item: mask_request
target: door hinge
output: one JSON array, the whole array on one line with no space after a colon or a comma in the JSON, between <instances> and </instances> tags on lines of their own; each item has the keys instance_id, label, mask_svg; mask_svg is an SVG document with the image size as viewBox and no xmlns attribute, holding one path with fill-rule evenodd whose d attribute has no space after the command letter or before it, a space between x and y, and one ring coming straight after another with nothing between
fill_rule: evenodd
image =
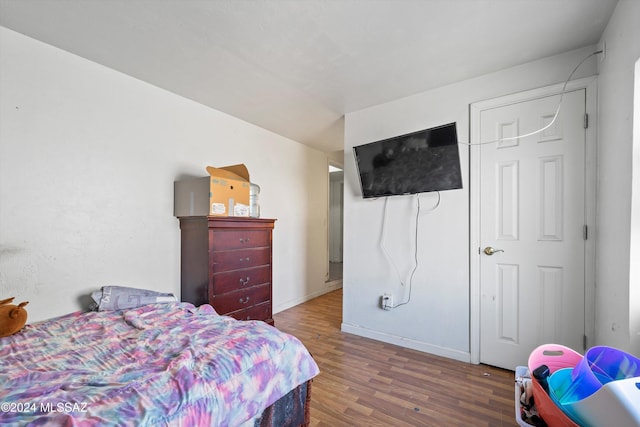
<instances>
[{"instance_id":1,"label":"door hinge","mask_svg":"<svg viewBox=\"0 0 640 427\"><path fill-rule=\"evenodd\" d=\"M586 334L584 335L583 336L583 350L586 350L587 348L587 338Z\"/></svg>"},{"instance_id":2,"label":"door hinge","mask_svg":"<svg viewBox=\"0 0 640 427\"><path fill-rule=\"evenodd\" d=\"M584 128L587 129L589 124L589 118L588 114L585 113L584 118Z\"/></svg>"},{"instance_id":3,"label":"door hinge","mask_svg":"<svg viewBox=\"0 0 640 427\"><path fill-rule=\"evenodd\" d=\"M584 240L588 240L588 225L585 224L583 227L583 238Z\"/></svg>"}]
</instances>

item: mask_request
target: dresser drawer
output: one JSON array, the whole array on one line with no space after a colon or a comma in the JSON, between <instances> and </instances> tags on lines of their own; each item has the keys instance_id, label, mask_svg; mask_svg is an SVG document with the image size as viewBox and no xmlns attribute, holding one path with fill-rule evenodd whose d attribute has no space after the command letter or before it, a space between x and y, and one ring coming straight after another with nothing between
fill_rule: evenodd
<instances>
[{"instance_id":1,"label":"dresser drawer","mask_svg":"<svg viewBox=\"0 0 640 427\"><path fill-rule=\"evenodd\" d=\"M226 314L238 320L266 320L271 318L271 306L270 302L267 302L245 309Z\"/></svg>"},{"instance_id":2,"label":"dresser drawer","mask_svg":"<svg viewBox=\"0 0 640 427\"><path fill-rule=\"evenodd\" d=\"M266 284L250 288L223 294L214 295L212 299L212 305L219 314L225 314L244 309L266 302L270 301L270 284Z\"/></svg>"},{"instance_id":3,"label":"dresser drawer","mask_svg":"<svg viewBox=\"0 0 640 427\"><path fill-rule=\"evenodd\" d=\"M251 319L262 320L273 326L272 309L272 236L276 219L240 217L203 216L180 217L181 243L181 288L181 299L199 305L206 303L213 305L220 314L228 314L239 319Z\"/></svg>"},{"instance_id":4,"label":"dresser drawer","mask_svg":"<svg viewBox=\"0 0 640 427\"><path fill-rule=\"evenodd\" d=\"M211 281L211 288L209 291L210 297L217 294L221 294L237 290L239 290L266 283L270 283L271 277L271 265L256 267L247 269L230 271L216 274L214 269Z\"/></svg>"},{"instance_id":5,"label":"dresser drawer","mask_svg":"<svg viewBox=\"0 0 640 427\"><path fill-rule=\"evenodd\" d=\"M271 264L271 253L270 248L266 247L260 247L262 248L244 249L231 251L215 252L211 253L211 263L215 272L221 272Z\"/></svg>"},{"instance_id":6,"label":"dresser drawer","mask_svg":"<svg viewBox=\"0 0 640 427\"><path fill-rule=\"evenodd\" d=\"M213 236L211 249L213 252L247 248L264 247L270 247L270 234L269 230L232 230L228 231L222 230L213 230Z\"/></svg>"}]
</instances>

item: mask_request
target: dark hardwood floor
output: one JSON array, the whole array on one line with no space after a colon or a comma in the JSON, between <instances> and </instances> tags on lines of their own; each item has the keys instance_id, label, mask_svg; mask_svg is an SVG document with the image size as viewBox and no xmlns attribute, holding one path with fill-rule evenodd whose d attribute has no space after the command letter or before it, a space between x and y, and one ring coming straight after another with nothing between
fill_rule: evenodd
<instances>
[{"instance_id":1,"label":"dark hardwood floor","mask_svg":"<svg viewBox=\"0 0 640 427\"><path fill-rule=\"evenodd\" d=\"M274 315L275 324L278 328L299 338L307 346L322 371L314 380L312 388L311 426L497 426L517 426L514 405L514 372L483 365L468 364L341 332L342 312L342 290L337 290Z\"/></svg>"}]
</instances>

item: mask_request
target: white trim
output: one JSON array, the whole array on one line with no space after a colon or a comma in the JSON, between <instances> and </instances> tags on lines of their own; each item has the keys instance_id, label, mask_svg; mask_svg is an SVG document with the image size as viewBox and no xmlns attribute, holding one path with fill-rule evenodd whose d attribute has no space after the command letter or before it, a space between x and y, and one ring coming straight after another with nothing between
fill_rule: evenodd
<instances>
[{"instance_id":1,"label":"white trim","mask_svg":"<svg viewBox=\"0 0 640 427\"><path fill-rule=\"evenodd\" d=\"M334 281L326 282L324 288L318 291L306 295L302 297L293 299L277 305L272 308L273 314L275 314L298 305L338 289L342 288L342 280L336 280Z\"/></svg>"},{"instance_id":2,"label":"white trim","mask_svg":"<svg viewBox=\"0 0 640 427\"><path fill-rule=\"evenodd\" d=\"M595 336L595 252L596 185L597 137L596 127L597 99L597 77L593 76L568 82L564 91L586 89L586 112L589 116L589 126L586 131L585 174L585 221L589 228L589 238L586 243L585 252L585 332L588 343L592 343ZM470 363L480 363L480 221L480 150L478 145L470 145L470 186L470 248ZM477 143L480 139L479 129L480 113L485 110L544 97L560 94L564 84L562 83L474 103L470 105L470 144Z\"/></svg>"},{"instance_id":3,"label":"white trim","mask_svg":"<svg viewBox=\"0 0 640 427\"><path fill-rule=\"evenodd\" d=\"M593 77L586 85L586 109L589 119L589 125L586 131L585 170L585 220L588 227L588 238L586 242L585 259L585 333L587 337L587 349L595 344L595 327L596 321L595 317L596 273L596 223L597 201L597 111L597 78Z\"/></svg>"},{"instance_id":4,"label":"white trim","mask_svg":"<svg viewBox=\"0 0 640 427\"><path fill-rule=\"evenodd\" d=\"M327 186L326 197L327 195L326 204L326 242L325 275L324 279L325 283L329 282L330 276L330 218L331 196L331 183L330 176L331 178L330 168L333 163L331 159L327 157L326 160L327 161L326 168L326 182Z\"/></svg>"},{"instance_id":5,"label":"white trim","mask_svg":"<svg viewBox=\"0 0 640 427\"><path fill-rule=\"evenodd\" d=\"M327 190L326 213L326 243L327 241L326 250L326 256L325 279L324 279L326 286L331 286L336 281L331 279L330 274L331 252L331 220L331 173L330 168L336 168L344 171L344 166L331 158L327 157ZM344 212L342 216L343 228L344 226ZM344 205L344 194L343 196L343 207ZM343 176L342 182L344 182L344 178ZM340 288L341 286L341 279L340 281Z\"/></svg>"},{"instance_id":6,"label":"white trim","mask_svg":"<svg viewBox=\"0 0 640 427\"><path fill-rule=\"evenodd\" d=\"M341 328L342 332L350 333L359 336L372 339L407 348L413 349L419 351L449 358L467 363L470 363L470 355L466 352L438 346L419 341L406 338L377 331L346 323L342 323Z\"/></svg>"}]
</instances>

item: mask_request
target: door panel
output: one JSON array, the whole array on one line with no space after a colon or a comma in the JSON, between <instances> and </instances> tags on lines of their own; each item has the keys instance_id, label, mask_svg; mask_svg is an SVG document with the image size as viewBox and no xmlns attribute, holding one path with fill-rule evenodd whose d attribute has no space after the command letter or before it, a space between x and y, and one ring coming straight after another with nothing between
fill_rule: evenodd
<instances>
[{"instance_id":1,"label":"door panel","mask_svg":"<svg viewBox=\"0 0 640 427\"><path fill-rule=\"evenodd\" d=\"M585 220L585 130L583 124L585 112L585 90L575 90L564 95L560 114L554 123L542 132L527 137L518 137L550 124L561 96L557 95L480 110L479 129L480 140L479 241L482 248L493 247L496 252L489 255L480 250L480 362L511 369L526 364L530 353L538 345L551 342L565 345L581 352L585 330L585 242L583 238Z\"/></svg>"}]
</instances>

